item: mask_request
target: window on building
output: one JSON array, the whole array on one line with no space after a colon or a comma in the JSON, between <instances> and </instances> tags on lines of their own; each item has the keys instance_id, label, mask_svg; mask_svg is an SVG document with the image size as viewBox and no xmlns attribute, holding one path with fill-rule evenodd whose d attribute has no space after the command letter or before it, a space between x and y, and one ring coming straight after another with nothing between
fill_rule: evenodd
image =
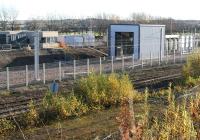
<instances>
[{"instance_id":1,"label":"window on building","mask_svg":"<svg viewBox=\"0 0 200 140\"><path fill-rule=\"evenodd\" d=\"M50 37L46 37L46 43L50 43Z\"/></svg>"},{"instance_id":2,"label":"window on building","mask_svg":"<svg viewBox=\"0 0 200 140\"><path fill-rule=\"evenodd\" d=\"M40 43L46 43L46 38L42 37Z\"/></svg>"},{"instance_id":3,"label":"window on building","mask_svg":"<svg viewBox=\"0 0 200 140\"><path fill-rule=\"evenodd\" d=\"M134 33L132 32L116 32L115 35L115 54L116 56L120 56L124 55L124 56L128 55L132 55L134 52Z\"/></svg>"}]
</instances>

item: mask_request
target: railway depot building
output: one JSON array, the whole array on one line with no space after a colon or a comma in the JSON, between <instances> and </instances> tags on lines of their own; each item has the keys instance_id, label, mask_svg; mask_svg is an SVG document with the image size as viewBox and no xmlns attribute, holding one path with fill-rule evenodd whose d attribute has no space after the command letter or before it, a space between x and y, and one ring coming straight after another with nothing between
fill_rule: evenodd
<instances>
[{"instance_id":1,"label":"railway depot building","mask_svg":"<svg viewBox=\"0 0 200 140\"><path fill-rule=\"evenodd\" d=\"M19 49L23 47L27 47L29 44L33 49L34 47L34 43L35 31L31 31L21 30L19 31L0 31L0 50L4 50ZM48 48L57 48L59 47L58 38L58 32L56 31L39 31L39 33L40 47L45 49Z\"/></svg>"},{"instance_id":2,"label":"railway depot building","mask_svg":"<svg viewBox=\"0 0 200 140\"><path fill-rule=\"evenodd\" d=\"M152 57L156 57L160 56L161 59L164 55L165 35L165 25L158 25L138 24L113 24L109 26L108 31L108 37L109 55L115 57L125 56L129 56L134 55L135 60L136 59L143 59L150 58L150 54Z\"/></svg>"},{"instance_id":3,"label":"railway depot building","mask_svg":"<svg viewBox=\"0 0 200 140\"><path fill-rule=\"evenodd\" d=\"M40 48L44 49L53 48L51 49L56 48L60 47L59 46L58 39L58 31L39 31L39 38L40 44ZM27 31L26 33L29 44L31 44L31 47L34 48L34 42L35 32L33 31Z\"/></svg>"}]
</instances>

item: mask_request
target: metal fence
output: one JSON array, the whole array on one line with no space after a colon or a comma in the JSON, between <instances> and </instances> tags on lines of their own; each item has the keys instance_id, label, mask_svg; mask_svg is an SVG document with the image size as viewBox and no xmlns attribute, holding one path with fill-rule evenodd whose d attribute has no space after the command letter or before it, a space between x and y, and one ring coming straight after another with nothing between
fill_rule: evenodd
<instances>
[{"instance_id":1,"label":"metal fence","mask_svg":"<svg viewBox=\"0 0 200 140\"><path fill-rule=\"evenodd\" d=\"M145 67L150 67L162 65L170 65L184 62L187 56L187 54L175 54L174 52L174 55L164 56L163 58L159 58L160 54L156 57L152 57L151 54L149 59L144 59L136 60L135 61L134 56L126 56L114 58L115 57L106 57L87 59L68 61L61 61L54 63L48 63L40 64L39 67L40 68L39 72L39 76L40 78L36 80L35 78L34 65L30 65L15 67L7 67L6 69L2 69L0 72L0 89L5 89L9 90L16 87L23 86L28 86L32 84L45 84L53 80L57 80L61 81L65 79L76 79L81 77L82 76L86 76L90 73L92 72L101 74L104 73L108 73L124 71L131 68L132 69L141 69Z\"/></svg>"}]
</instances>

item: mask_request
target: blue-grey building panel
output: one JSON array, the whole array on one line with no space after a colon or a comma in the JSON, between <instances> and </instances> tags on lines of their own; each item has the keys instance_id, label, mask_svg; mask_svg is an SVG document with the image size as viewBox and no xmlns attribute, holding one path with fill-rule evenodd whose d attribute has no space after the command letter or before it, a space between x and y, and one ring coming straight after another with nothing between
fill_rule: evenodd
<instances>
[{"instance_id":1,"label":"blue-grey building panel","mask_svg":"<svg viewBox=\"0 0 200 140\"><path fill-rule=\"evenodd\" d=\"M115 24L117 25L110 25L109 30L108 28L109 32L108 37L109 44L108 42L110 49L110 54L111 56L115 56L115 36L116 32L133 32L134 34L134 39L133 43L134 49L134 55L135 59L138 59L139 57L139 24L124 25L118 24L119 25Z\"/></svg>"},{"instance_id":2,"label":"blue-grey building panel","mask_svg":"<svg viewBox=\"0 0 200 140\"><path fill-rule=\"evenodd\" d=\"M116 40L115 40L117 31L118 32L127 32L134 33L134 39L133 43L134 49L134 53L135 59L141 59L141 58L145 59L149 59L151 54L153 58L158 58L159 56L161 60L164 55L165 35L165 25L158 25L140 24L115 24L110 26L108 30L108 44L110 48L109 51L110 56L114 56L116 55L115 50L116 52Z\"/></svg>"},{"instance_id":3,"label":"blue-grey building panel","mask_svg":"<svg viewBox=\"0 0 200 140\"><path fill-rule=\"evenodd\" d=\"M161 25L154 25L156 26L150 25L140 25L140 56L144 59L149 59L151 54L153 58L158 58L159 56L162 60L162 58L164 55L164 46L165 30L165 26Z\"/></svg>"}]
</instances>

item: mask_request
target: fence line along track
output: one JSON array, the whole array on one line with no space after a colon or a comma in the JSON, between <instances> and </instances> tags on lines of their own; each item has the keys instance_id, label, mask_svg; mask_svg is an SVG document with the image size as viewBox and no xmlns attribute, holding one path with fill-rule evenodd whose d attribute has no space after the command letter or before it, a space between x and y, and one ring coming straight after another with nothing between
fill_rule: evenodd
<instances>
[{"instance_id":1,"label":"fence line along track","mask_svg":"<svg viewBox=\"0 0 200 140\"><path fill-rule=\"evenodd\" d=\"M28 111L29 110L29 106L28 106L31 100L33 101L36 108L40 106L44 97L44 94L40 93L42 94L38 94L34 96L34 93L33 96L25 97L17 97L9 99L0 99L1 100L0 107L0 118L12 117L10 116L12 115L17 116ZM144 76L147 78L141 77L141 79L136 80L132 80L133 83L136 88L146 84L147 85L154 84L157 82L161 82L167 80L171 80L177 77L177 78L181 76L179 72L178 74L177 71L176 67L168 68L167 70L167 66L165 71L162 70L163 69L161 66L160 70L161 69L162 72L159 72L159 69L157 69L157 72L152 74L151 72L147 73L149 74ZM171 73L171 75L163 76L163 72L169 73ZM175 70L174 73L171 71ZM150 71L153 70L152 68ZM141 72L139 71L138 71L139 73ZM27 92L26 95L28 94ZM180 73L180 70L179 71ZM159 73L161 74L158 74Z\"/></svg>"},{"instance_id":2,"label":"fence line along track","mask_svg":"<svg viewBox=\"0 0 200 140\"><path fill-rule=\"evenodd\" d=\"M164 56L161 60L161 58L150 57L149 59L145 59L137 60L132 56L123 56L119 58L107 57L94 58L88 59L69 61L60 61L53 63L40 64L39 67L39 78L36 75L33 65L29 65L16 67L7 67L6 69L2 69L0 72L0 89L5 89L9 90L19 86L23 87L28 86L34 84L41 84L41 83L45 84L50 81L57 80L61 81L65 79L76 79L76 78L81 76L85 76L92 72L97 73L109 73L122 71L123 72L130 69L131 68L136 70L140 70L145 68L149 68L157 66L164 66L180 64L184 63L186 59L187 55L183 55L177 54L176 55L170 56ZM37 80L35 80L36 78L37 77Z\"/></svg>"}]
</instances>

